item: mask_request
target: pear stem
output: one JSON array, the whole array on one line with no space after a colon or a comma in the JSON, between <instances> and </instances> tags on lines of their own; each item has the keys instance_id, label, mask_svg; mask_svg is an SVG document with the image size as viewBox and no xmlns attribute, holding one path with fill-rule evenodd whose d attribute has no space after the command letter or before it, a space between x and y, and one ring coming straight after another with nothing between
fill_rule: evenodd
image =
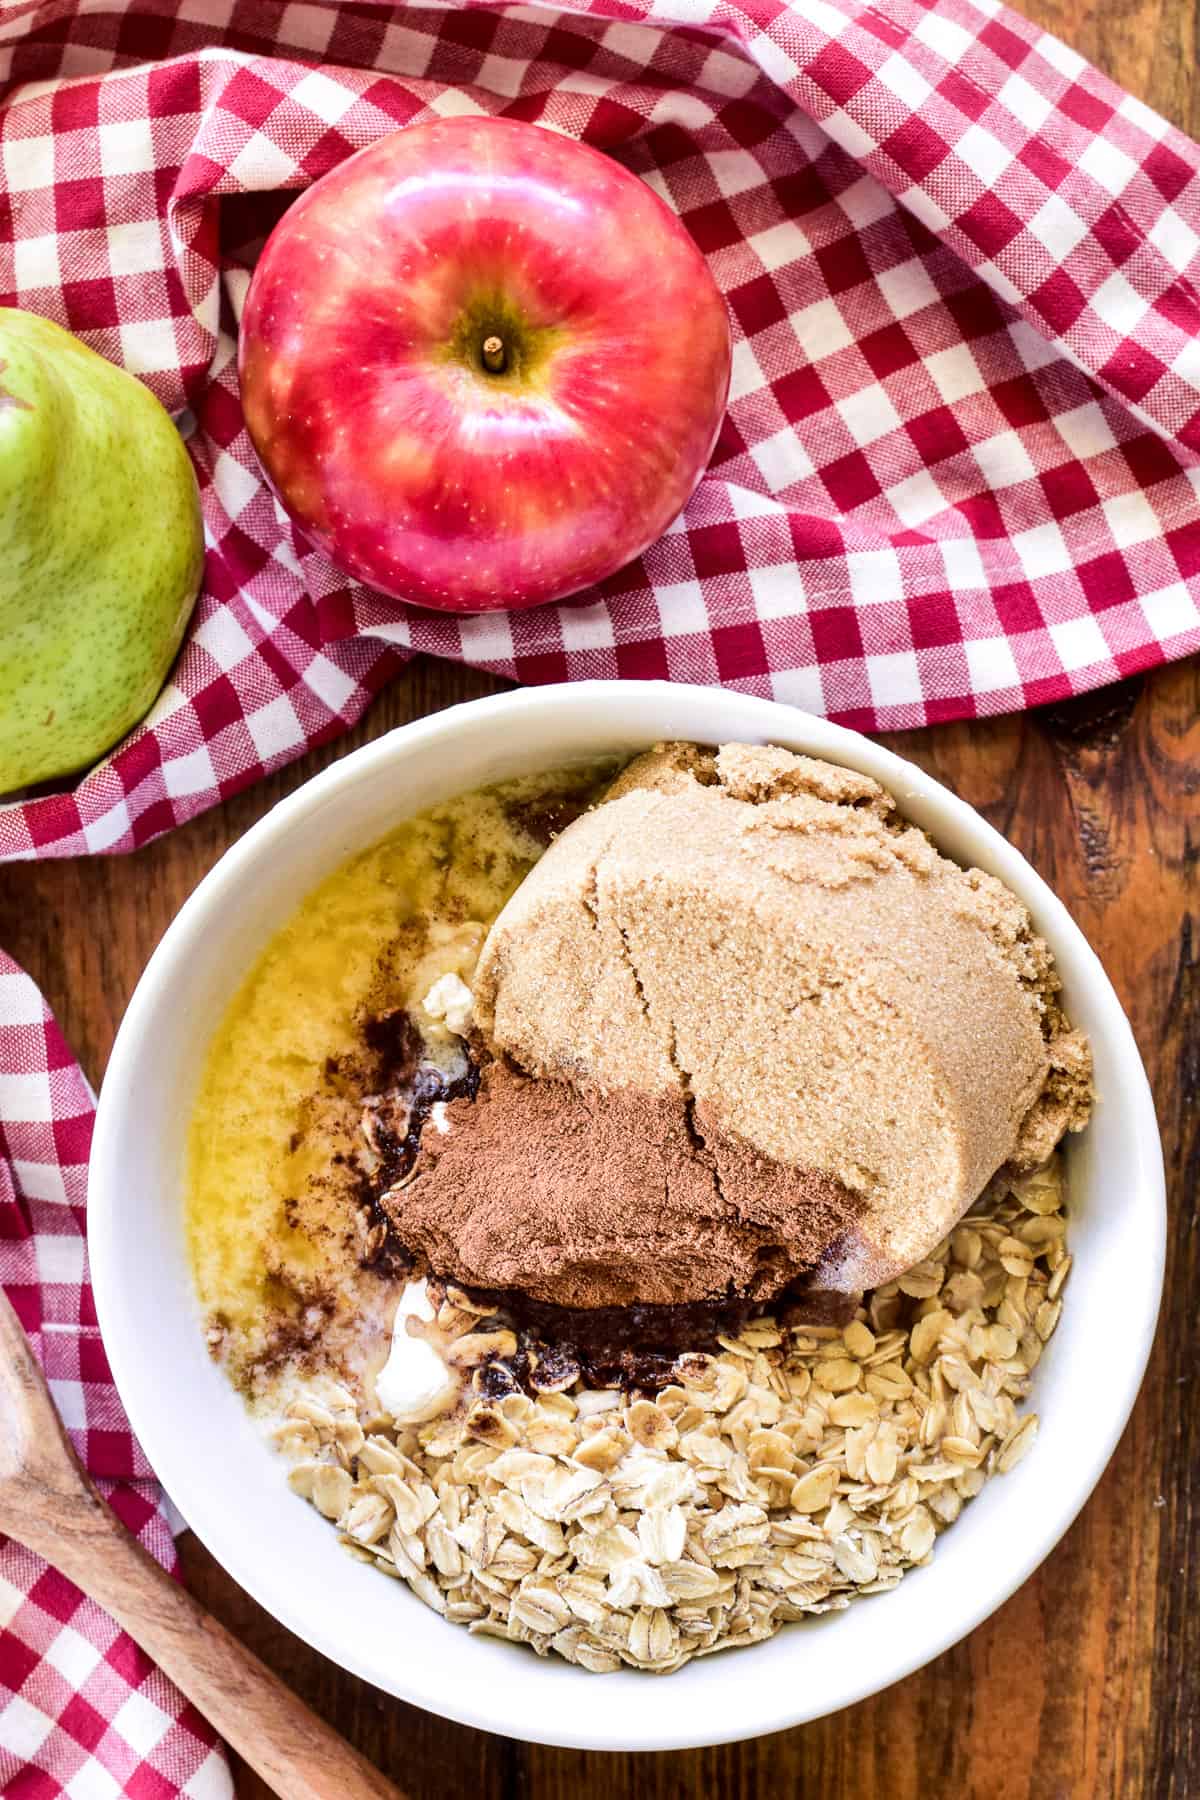
<instances>
[{"instance_id":1,"label":"pear stem","mask_svg":"<svg viewBox=\"0 0 1200 1800\"><path fill-rule=\"evenodd\" d=\"M496 335L490 335L483 341L481 352L484 368L489 372L497 374L504 372L507 365L505 347L502 339Z\"/></svg>"}]
</instances>

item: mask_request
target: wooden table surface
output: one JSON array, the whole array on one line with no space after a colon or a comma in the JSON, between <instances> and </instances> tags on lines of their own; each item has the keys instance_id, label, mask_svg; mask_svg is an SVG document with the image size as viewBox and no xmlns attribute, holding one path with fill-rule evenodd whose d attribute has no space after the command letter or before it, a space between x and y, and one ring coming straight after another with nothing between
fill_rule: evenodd
<instances>
[{"instance_id":1,"label":"wooden table surface","mask_svg":"<svg viewBox=\"0 0 1200 1800\"><path fill-rule=\"evenodd\" d=\"M250 1601L189 1536L182 1545L190 1581L208 1605L417 1800L470 1794L481 1800L673 1800L792 1795L861 1800L1054 1800L1200 1797L1200 1417L1194 1388L1200 1293L1197 1098L1200 1087L1200 953L1192 911L1200 846L1200 670L1191 663L1047 712L896 736L888 741L961 794L1010 837L1061 895L1103 959L1132 1020L1156 1096L1168 1170L1171 1224L1165 1305L1151 1368L1131 1424L1098 1491L1053 1557L1004 1608L967 1640L906 1682L835 1717L754 1743L686 1754L633 1757L549 1751L447 1724L385 1697L308 1650ZM117 1023L149 954L183 901L218 856L280 797L334 758L396 724L503 685L459 669L420 662L379 699L358 731L134 856L0 868L0 942L39 982L93 1081L99 1083ZM1185 129L1200 135L1200 98L1193 75L1199 0L1104 0L1095 8L1039 0L1025 9ZM238 1793L255 1800L267 1790L242 1771Z\"/></svg>"}]
</instances>

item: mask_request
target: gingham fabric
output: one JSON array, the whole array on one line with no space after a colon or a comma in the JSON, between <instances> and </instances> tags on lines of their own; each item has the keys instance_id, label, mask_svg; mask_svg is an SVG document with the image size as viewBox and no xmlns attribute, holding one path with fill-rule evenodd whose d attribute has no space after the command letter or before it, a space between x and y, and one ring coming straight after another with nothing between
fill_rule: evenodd
<instances>
[{"instance_id":1,"label":"gingham fabric","mask_svg":"<svg viewBox=\"0 0 1200 1800\"><path fill-rule=\"evenodd\" d=\"M584 0L553 6L457 5L447 10L272 0L0 0L0 301L47 313L144 378L173 411L189 410L210 546L206 587L175 676L144 727L72 789L0 808L0 856L19 857L128 849L346 727L407 655L422 649L529 682L600 676L660 676L769 694L870 730L988 714L1062 697L1192 650L1200 643L1200 295L1200 151L1067 48L992 0L801 0ZM578 601L542 611L462 620L409 610L349 584L296 537L262 485L241 419L233 361L236 324L256 246L291 194L379 134L432 115L496 111L579 136L622 159L683 215L728 299L736 334L731 406L710 470L682 519L639 561Z\"/></svg>"},{"instance_id":2,"label":"gingham fabric","mask_svg":"<svg viewBox=\"0 0 1200 1800\"><path fill-rule=\"evenodd\" d=\"M95 1106L88 1086L32 981L0 953L0 1281L23 1322L81 1458L128 1527L159 1560L173 1569L176 1553L158 1487L132 1434L109 1373L96 1323L87 1269L84 1228L87 1162ZM136 1800L231 1800L233 1790L225 1757L207 1724L110 1618L35 1554L0 1536L0 1793L8 1800L104 1800L120 1795Z\"/></svg>"}]
</instances>

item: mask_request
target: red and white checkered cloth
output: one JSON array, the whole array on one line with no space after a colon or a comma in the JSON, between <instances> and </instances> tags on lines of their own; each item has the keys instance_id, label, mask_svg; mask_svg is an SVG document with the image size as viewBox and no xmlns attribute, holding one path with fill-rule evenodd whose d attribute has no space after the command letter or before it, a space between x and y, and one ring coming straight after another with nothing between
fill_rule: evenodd
<instances>
[{"instance_id":1,"label":"red and white checkered cloth","mask_svg":"<svg viewBox=\"0 0 1200 1800\"><path fill-rule=\"evenodd\" d=\"M210 548L206 589L179 665L147 724L72 790L0 808L0 857L130 849L349 725L404 657L423 649L530 682L593 676L663 676L772 694L869 730L999 712L1089 688L1200 646L1200 150L1066 47L991 0L560 0L560 4L403 9L317 0L2 0L0 21L0 300L49 314L143 377L173 410L190 409ZM289 197L359 146L409 121L478 109L537 121L601 146L643 176L684 217L728 299L737 332L730 411L710 470L682 519L646 556L578 601L531 613L461 620L404 609L345 581L294 535L261 482L238 407L235 326L255 248Z\"/></svg>"},{"instance_id":2,"label":"red and white checkered cloth","mask_svg":"<svg viewBox=\"0 0 1200 1800\"><path fill-rule=\"evenodd\" d=\"M125 1523L160 1561L173 1569L177 1556L158 1488L133 1436L111 1378L95 1319L86 1261L84 1210L94 1103L86 1082L32 981L0 952L0 1280L26 1328L78 1453ZM104 1800L120 1795L136 1800L233 1800L229 1768L209 1726L108 1615L31 1552L0 1536L0 1792L9 1800Z\"/></svg>"}]
</instances>

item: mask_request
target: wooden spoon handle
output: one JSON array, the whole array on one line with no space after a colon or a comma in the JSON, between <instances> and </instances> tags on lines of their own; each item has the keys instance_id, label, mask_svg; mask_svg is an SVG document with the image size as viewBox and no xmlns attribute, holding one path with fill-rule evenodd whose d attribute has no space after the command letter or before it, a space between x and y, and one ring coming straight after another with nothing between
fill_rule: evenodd
<instances>
[{"instance_id":1,"label":"wooden spoon handle","mask_svg":"<svg viewBox=\"0 0 1200 1800\"><path fill-rule=\"evenodd\" d=\"M21 1536L108 1611L170 1677L236 1751L285 1800L404 1800L399 1790L310 1709L212 1616L139 1545L90 1485L48 1519L42 1532L31 1521Z\"/></svg>"}]
</instances>

